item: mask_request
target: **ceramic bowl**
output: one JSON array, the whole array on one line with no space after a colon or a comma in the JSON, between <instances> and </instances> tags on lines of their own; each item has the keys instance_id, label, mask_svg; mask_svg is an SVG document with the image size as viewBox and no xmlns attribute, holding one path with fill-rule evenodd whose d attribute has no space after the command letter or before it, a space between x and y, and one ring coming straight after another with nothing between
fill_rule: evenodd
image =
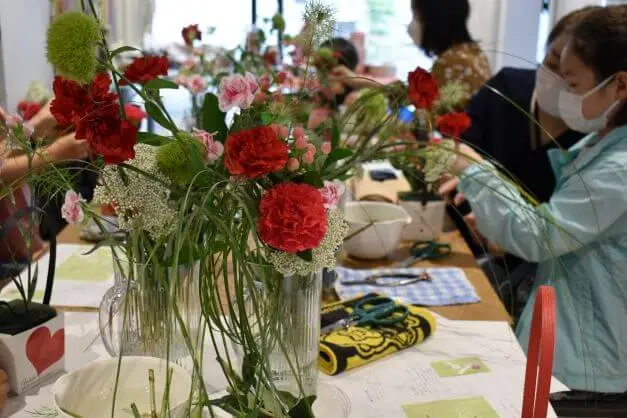
<instances>
[{"instance_id":1,"label":"ceramic bowl","mask_svg":"<svg viewBox=\"0 0 627 418\"><path fill-rule=\"evenodd\" d=\"M345 217L350 226L350 239L344 242L344 249L348 255L362 259L382 259L397 249L399 245L403 228L412 221L411 217L405 209L397 205L383 202L370 202L360 201L347 203L345 209Z\"/></svg>"},{"instance_id":2,"label":"ceramic bowl","mask_svg":"<svg viewBox=\"0 0 627 418\"><path fill-rule=\"evenodd\" d=\"M96 361L60 378L53 386L54 403L60 417L110 418L119 358ZM157 409L159 410L165 389L167 366L166 360L149 357L124 356L121 362L114 417L132 417L131 404L135 403L142 416L149 416L150 410L149 385L149 370L153 368L155 376L155 389ZM171 362L172 376L169 393L170 417L180 418L184 416L191 388L191 377L183 368Z\"/></svg>"}]
</instances>

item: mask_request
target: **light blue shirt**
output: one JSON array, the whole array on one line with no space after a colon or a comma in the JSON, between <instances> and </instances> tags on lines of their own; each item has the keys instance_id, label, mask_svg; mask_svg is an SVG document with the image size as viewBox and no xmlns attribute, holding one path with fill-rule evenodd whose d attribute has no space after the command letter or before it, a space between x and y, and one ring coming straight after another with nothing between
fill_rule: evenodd
<instances>
[{"instance_id":1,"label":"light blue shirt","mask_svg":"<svg viewBox=\"0 0 627 418\"><path fill-rule=\"evenodd\" d=\"M627 392L627 126L614 130L601 139L595 134L589 135L567 151L549 150L549 157L558 182L549 202L535 207L525 201L515 187L501 178L490 164L471 166L462 173L459 189L468 200L476 216L478 228L485 237L505 250L526 260L540 263L530 300L522 314L516 332L522 346L527 349L535 292L539 285L548 284L555 288L557 300L557 343L554 364L554 375L572 389L599 392Z\"/></svg>"}]
</instances>

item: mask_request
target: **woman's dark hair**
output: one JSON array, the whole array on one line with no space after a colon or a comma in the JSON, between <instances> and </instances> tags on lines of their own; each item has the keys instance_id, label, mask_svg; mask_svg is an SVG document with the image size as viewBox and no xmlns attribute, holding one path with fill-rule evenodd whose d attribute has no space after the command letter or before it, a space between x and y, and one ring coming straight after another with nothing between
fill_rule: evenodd
<instances>
[{"instance_id":1,"label":"woman's dark hair","mask_svg":"<svg viewBox=\"0 0 627 418\"><path fill-rule=\"evenodd\" d=\"M352 70L355 70L359 62L359 57L357 49L353 43L343 38L337 38L330 39L321 44L321 47L328 48L335 52L339 54L338 60L341 65L343 65Z\"/></svg>"},{"instance_id":2,"label":"woman's dark hair","mask_svg":"<svg viewBox=\"0 0 627 418\"><path fill-rule=\"evenodd\" d=\"M569 45L574 53L584 64L595 72L596 79L599 83L620 71L627 71L627 6L606 6L593 11L573 29ZM613 126L627 125L627 107L624 103L614 117Z\"/></svg>"},{"instance_id":3,"label":"woman's dark hair","mask_svg":"<svg viewBox=\"0 0 627 418\"><path fill-rule=\"evenodd\" d=\"M592 12L602 7L600 6L587 6L571 12L563 16L553 27L548 36L546 44L549 45L562 35L569 32L583 20Z\"/></svg>"},{"instance_id":4,"label":"woman's dark hair","mask_svg":"<svg viewBox=\"0 0 627 418\"><path fill-rule=\"evenodd\" d=\"M467 22L470 12L469 0L412 0L411 4L414 14L420 16L420 22L423 29L422 43L421 47L428 57L440 54L453 46L463 43L473 41L467 27Z\"/></svg>"}]
</instances>

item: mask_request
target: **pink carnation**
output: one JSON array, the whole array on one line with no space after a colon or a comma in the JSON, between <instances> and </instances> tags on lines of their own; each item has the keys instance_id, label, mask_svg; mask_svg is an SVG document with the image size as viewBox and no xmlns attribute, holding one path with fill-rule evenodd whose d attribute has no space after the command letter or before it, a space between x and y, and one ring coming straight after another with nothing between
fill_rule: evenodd
<instances>
[{"instance_id":1,"label":"pink carnation","mask_svg":"<svg viewBox=\"0 0 627 418\"><path fill-rule=\"evenodd\" d=\"M345 187L341 182L336 182L324 181L324 187L320 191L323 197L323 201L325 209L331 210L336 209L339 203L341 198L345 191Z\"/></svg>"},{"instance_id":2,"label":"pink carnation","mask_svg":"<svg viewBox=\"0 0 627 418\"><path fill-rule=\"evenodd\" d=\"M298 136L300 137L296 137L295 144L296 149L303 149L307 148L308 142L306 137L304 136Z\"/></svg>"},{"instance_id":3,"label":"pink carnation","mask_svg":"<svg viewBox=\"0 0 627 418\"><path fill-rule=\"evenodd\" d=\"M305 164L312 164L314 160L315 154L315 152L313 152L310 150L309 150L303 155L302 159Z\"/></svg>"},{"instance_id":4,"label":"pink carnation","mask_svg":"<svg viewBox=\"0 0 627 418\"><path fill-rule=\"evenodd\" d=\"M298 159L294 158L290 158L288 161L287 166L288 170L293 172L294 171L298 170L300 166Z\"/></svg>"},{"instance_id":5,"label":"pink carnation","mask_svg":"<svg viewBox=\"0 0 627 418\"><path fill-rule=\"evenodd\" d=\"M226 112L235 107L246 109L250 107L255 98L255 94L259 88L256 78L253 74L247 72L245 76L238 74L223 78L220 83L219 88L219 107L222 112Z\"/></svg>"},{"instance_id":6,"label":"pink carnation","mask_svg":"<svg viewBox=\"0 0 627 418\"><path fill-rule=\"evenodd\" d=\"M222 143L214 139L215 133L209 133L202 130L194 129L193 134L199 141L205 145L205 161L208 163L212 163L221 157L224 151L224 147Z\"/></svg>"},{"instance_id":7,"label":"pink carnation","mask_svg":"<svg viewBox=\"0 0 627 418\"><path fill-rule=\"evenodd\" d=\"M327 120L331 115L330 109L325 108L314 108L311 112L309 116L308 123L307 125L310 130L314 129Z\"/></svg>"},{"instance_id":8,"label":"pink carnation","mask_svg":"<svg viewBox=\"0 0 627 418\"><path fill-rule=\"evenodd\" d=\"M197 94L201 93L206 90L207 86L204 77L200 75L193 75L187 79L186 86L190 90L192 94Z\"/></svg>"},{"instance_id":9,"label":"pink carnation","mask_svg":"<svg viewBox=\"0 0 627 418\"><path fill-rule=\"evenodd\" d=\"M81 206L81 201L83 200L80 195L75 192L71 190L67 190L65 197L65 201L61 208L61 214L63 218L70 224L74 224L82 222L84 217L84 213Z\"/></svg>"}]
</instances>

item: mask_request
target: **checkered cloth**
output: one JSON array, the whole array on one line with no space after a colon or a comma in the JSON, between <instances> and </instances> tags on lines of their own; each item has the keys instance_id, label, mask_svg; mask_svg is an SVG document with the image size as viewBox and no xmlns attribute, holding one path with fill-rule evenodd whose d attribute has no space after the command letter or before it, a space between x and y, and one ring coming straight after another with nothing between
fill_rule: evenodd
<instances>
[{"instance_id":1,"label":"checkered cloth","mask_svg":"<svg viewBox=\"0 0 627 418\"><path fill-rule=\"evenodd\" d=\"M349 299L369 293L375 292L408 304L427 306L437 306L476 303L480 301L479 297L463 271L458 268L437 268L425 269L432 278L432 281L420 281L410 285L394 287L382 287L370 285L354 285L344 286L341 282L357 281L362 280L373 274L415 273L419 274L425 270L416 268L404 269L387 268L367 270L359 270L337 267L336 271L338 276L335 286L338 296L342 299ZM392 281L397 279L391 278L385 278L386 281Z\"/></svg>"}]
</instances>

